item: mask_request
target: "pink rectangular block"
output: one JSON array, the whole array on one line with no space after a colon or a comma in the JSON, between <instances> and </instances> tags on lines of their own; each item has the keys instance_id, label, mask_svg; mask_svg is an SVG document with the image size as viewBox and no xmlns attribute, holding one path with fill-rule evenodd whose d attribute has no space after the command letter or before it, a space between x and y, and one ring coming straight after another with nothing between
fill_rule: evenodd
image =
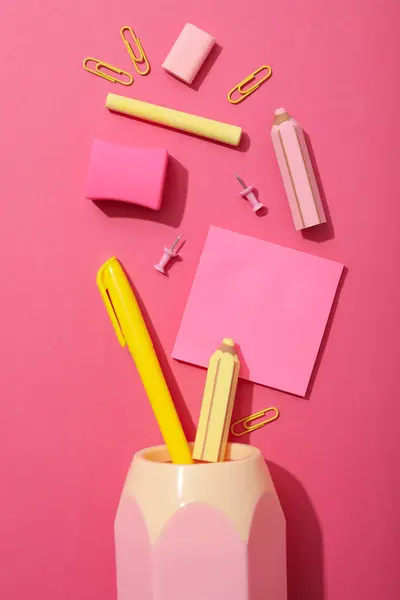
<instances>
[{"instance_id":1,"label":"pink rectangular block","mask_svg":"<svg viewBox=\"0 0 400 600\"><path fill-rule=\"evenodd\" d=\"M206 32L187 22L163 63L162 66L166 71L185 82L191 84L212 48L216 39Z\"/></svg>"},{"instance_id":2,"label":"pink rectangular block","mask_svg":"<svg viewBox=\"0 0 400 600\"><path fill-rule=\"evenodd\" d=\"M155 210L159 210L161 206L168 161L168 151L164 149L124 146L98 139L94 139L91 152L85 194L86 198L96 201L101 200L113 200L134 203Z\"/></svg>"},{"instance_id":3,"label":"pink rectangular block","mask_svg":"<svg viewBox=\"0 0 400 600\"><path fill-rule=\"evenodd\" d=\"M245 235L211 226L192 287L172 354L173 358L207 368L209 358L222 337L231 336L240 348L241 378L301 396L306 394L307 389L343 268L342 264L271 243Z\"/></svg>"},{"instance_id":4,"label":"pink rectangular block","mask_svg":"<svg viewBox=\"0 0 400 600\"><path fill-rule=\"evenodd\" d=\"M275 110L274 124L271 131L271 136L288 200L296 230L300 230L326 222L324 211L308 150L303 130L299 125L283 108Z\"/></svg>"}]
</instances>

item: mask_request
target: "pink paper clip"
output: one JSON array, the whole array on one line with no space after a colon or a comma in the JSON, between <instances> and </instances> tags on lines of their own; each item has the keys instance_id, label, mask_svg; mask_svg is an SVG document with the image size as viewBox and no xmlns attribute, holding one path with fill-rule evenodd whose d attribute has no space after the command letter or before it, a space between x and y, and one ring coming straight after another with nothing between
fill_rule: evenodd
<instances>
[{"instance_id":1,"label":"pink paper clip","mask_svg":"<svg viewBox=\"0 0 400 600\"><path fill-rule=\"evenodd\" d=\"M254 185L247 186L241 178L235 173L235 175L239 182L242 186L244 188L242 192L241 191L239 195L247 199L252 207L255 213L264 207L264 205L258 201L253 191Z\"/></svg>"},{"instance_id":2,"label":"pink paper clip","mask_svg":"<svg viewBox=\"0 0 400 600\"><path fill-rule=\"evenodd\" d=\"M180 240L182 236L180 234L170 249L165 247L164 248L164 253L158 264L154 265L154 268L161 273L165 275L165 270L168 264L172 258L176 258L178 256L178 252L174 252L174 250Z\"/></svg>"}]
</instances>

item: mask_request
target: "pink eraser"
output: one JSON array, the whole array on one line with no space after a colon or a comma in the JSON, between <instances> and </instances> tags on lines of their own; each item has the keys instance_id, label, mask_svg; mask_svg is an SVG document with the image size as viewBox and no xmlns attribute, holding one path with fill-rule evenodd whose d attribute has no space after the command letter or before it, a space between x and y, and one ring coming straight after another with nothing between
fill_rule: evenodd
<instances>
[{"instance_id":1,"label":"pink eraser","mask_svg":"<svg viewBox=\"0 0 400 600\"><path fill-rule=\"evenodd\" d=\"M271 132L271 137L288 200L296 231L327 222L312 163L302 128L282 107L275 111L274 123Z\"/></svg>"},{"instance_id":2,"label":"pink eraser","mask_svg":"<svg viewBox=\"0 0 400 600\"><path fill-rule=\"evenodd\" d=\"M114 200L128 202L144 206L157 211L161 206L168 159L168 153L166 149L154 149L122 146L94 138L91 151L85 197L91 200Z\"/></svg>"},{"instance_id":3,"label":"pink eraser","mask_svg":"<svg viewBox=\"0 0 400 600\"><path fill-rule=\"evenodd\" d=\"M206 32L187 22L163 63L162 66L166 71L185 82L191 84L212 48L216 39Z\"/></svg>"}]
</instances>

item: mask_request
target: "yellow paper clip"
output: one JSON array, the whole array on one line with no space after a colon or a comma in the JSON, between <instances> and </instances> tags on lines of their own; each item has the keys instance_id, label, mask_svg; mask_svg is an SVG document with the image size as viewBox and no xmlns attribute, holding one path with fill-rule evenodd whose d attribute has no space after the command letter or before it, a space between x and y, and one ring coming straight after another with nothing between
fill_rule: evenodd
<instances>
[{"instance_id":1,"label":"yellow paper clip","mask_svg":"<svg viewBox=\"0 0 400 600\"><path fill-rule=\"evenodd\" d=\"M275 407L270 407L246 417L239 420L232 424L231 429L231 433L235 436L239 437L246 434L250 432L258 429L275 420L279 417L279 410ZM261 422L254 425L248 426L248 423L254 421L263 416L268 415L266 414L273 411L273 416ZM235 429L237 425L241 424L243 422L243 431L237 432Z\"/></svg>"},{"instance_id":2,"label":"yellow paper clip","mask_svg":"<svg viewBox=\"0 0 400 600\"><path fill-rule=\"evenodd\" d=\"M269 79L272 74L272 70L270 66L263 65L252 73L233 88L228 94L228 101L233 104L237 104L241 102L260 87L265 81ZM245 90L242 89L251 81L255 78L257 74L264 70L267 70L267 74L263 78L258 81L251 87ZM237 91L241 95L235 100L232 99L232 95Z\"/></svg>"},{"instance_id":3,"label":"yellow paper clip","mask_svg":"<svg viewBox=\"0 0 400 600\"><path fill-rule=\"evenodd\" d=\"M127 72L122 70L107 63L92 57L88 57L84 59L83 64L84 69L88 72L103 78L113 83L119 83L125 86L129 86L133 84L133 79L132 75ZM125 81L109 75L101 70L106 69L109 71L118 75L122 75L127 77L129 81ZM94 69L89 68L87 63L91 61L95 63Z\"/></svg>"},{"instance_id":4,"label":"yellow paper clip","mask_svg":"<svg viewBox=\"0 0 400 600\"><path fill-rule=\"evenodd\" d=\"M148 74L151 68L141 42L137 37L131 27L127 26L123 26L120 31L121 37L138 74L143 76ZM134 51L130 42L126 39L125 34L126 31L128 31L132 37L135 44L138 49L139 53L139 57L136 56ZM138 65L144 64L146 67L146 71L141 71L138 66Z\"/></svg>"}]
</instances>

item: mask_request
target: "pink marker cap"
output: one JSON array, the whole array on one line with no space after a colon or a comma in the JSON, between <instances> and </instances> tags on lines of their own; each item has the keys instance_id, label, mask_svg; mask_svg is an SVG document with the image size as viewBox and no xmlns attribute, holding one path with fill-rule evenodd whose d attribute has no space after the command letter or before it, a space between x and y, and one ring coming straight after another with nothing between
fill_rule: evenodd
<instances>
[{"instance_id":1,"label":"pink marker cap","mask_svg":"<svg viewBox=\"0 0 400 600\"><path fill-rule=\"evenodd\" d=\"M177 39L161 66L168 72L186 83L191 84L212 48L215 43L215 38L206 32L189 23L186 23Z\"/></svg>"}]
</instances>

